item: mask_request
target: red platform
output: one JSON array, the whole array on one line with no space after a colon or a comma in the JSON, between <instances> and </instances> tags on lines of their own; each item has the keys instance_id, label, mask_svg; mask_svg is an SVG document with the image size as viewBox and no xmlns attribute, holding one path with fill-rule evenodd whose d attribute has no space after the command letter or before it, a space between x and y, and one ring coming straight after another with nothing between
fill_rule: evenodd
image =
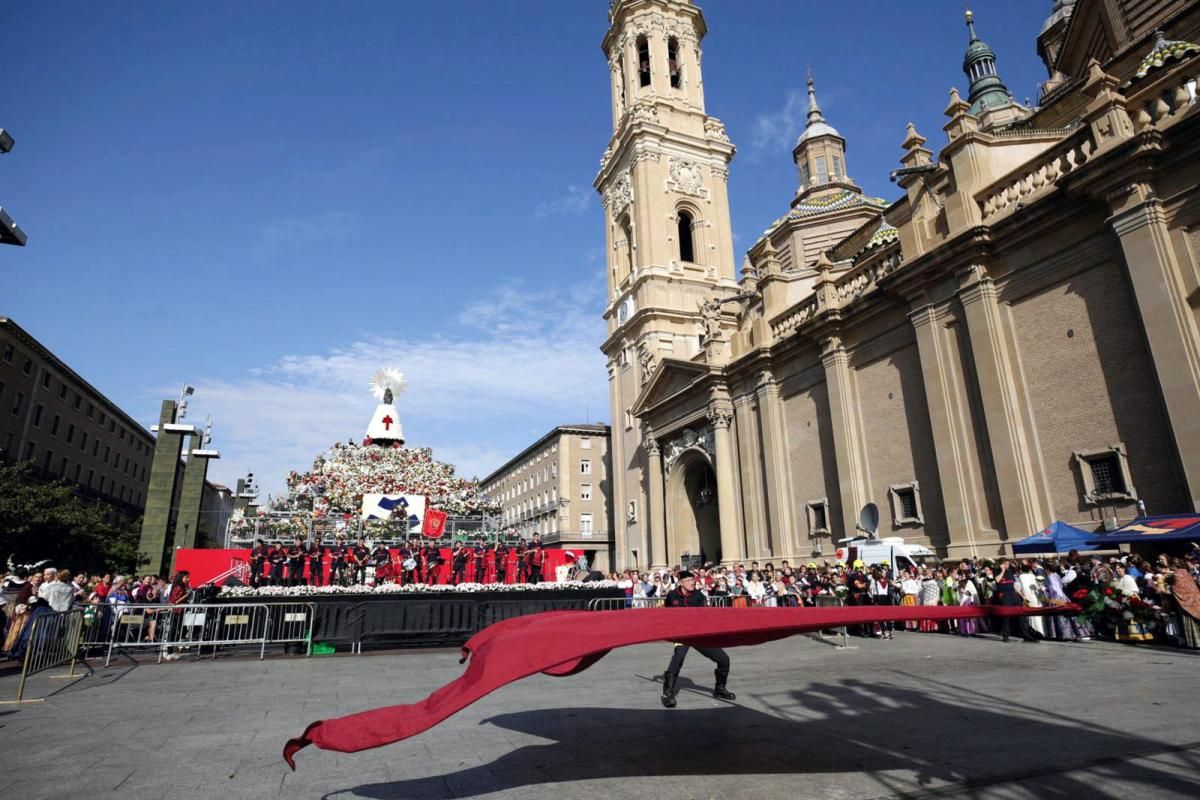
<instances>
[{"instance_id":1,"label":"red platform","mask_svg":"<svg viewBox=\"0 0 1200 800\"><path fill-rule=\"evenodd\" d=\"M200 586L227 572L236 562L249 563L250 549L179 549L176 554L175 569L189 572L193 586ZM556 567L570 563L565 550L545 548L542 572L543 580L553 582L556 572ZM494 583L495 572L493 555L490 550L485 556L484 573L478 581L474 573L474 558L468 559L465 577L468 582ZM437 583L449 584L451 575L450 548L442 548L440 552L444 562L438 569ZM516 553L510 548L505 583L517 583ZM328 584L331 572L330 557L326 554L323 561L323 583ZM393 562L396 561L397 549L392 549ZM306 558L305 567L306 579L309 573Z\"/></svg>"}]
</instances>

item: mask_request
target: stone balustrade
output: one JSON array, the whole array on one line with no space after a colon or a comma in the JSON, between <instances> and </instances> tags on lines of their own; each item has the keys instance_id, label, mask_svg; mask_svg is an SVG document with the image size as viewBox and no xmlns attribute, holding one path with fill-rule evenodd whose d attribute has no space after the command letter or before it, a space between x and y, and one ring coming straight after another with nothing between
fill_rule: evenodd
<instances>
[{"instance_id":1,"label":"stone balustrade","mask_svg":"<svg viewBox=\"0 0 1200 800\"><path fill-rule=\"evenodd\" d=\"M1074 171L1086 163L1096 149L1090 128L1083 127L1039 156L986 187L975 195L981 211L983 221L988 224L1000 215L1021 205L1026 205L1049 192L1062 177Z\"/></svg>"}]
</instances>

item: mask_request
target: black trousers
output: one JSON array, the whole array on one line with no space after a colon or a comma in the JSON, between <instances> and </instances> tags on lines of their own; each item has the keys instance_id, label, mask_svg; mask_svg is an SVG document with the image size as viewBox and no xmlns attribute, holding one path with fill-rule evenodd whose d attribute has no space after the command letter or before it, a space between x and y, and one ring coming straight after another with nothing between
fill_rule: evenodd
<instances>
[{"instance_id":1,"label":"black trousers","mask_svg":"<svg viewBox=\"0 0 1200 800\"><path fill-rule=\"evenodd\" d=\"M457 585L465 581L465 574L466 566L465 562L455 562L453 565L453 570L451 580L452 584Z\"/></svg>"},{"instance_id":2,"label":"black trousers","mask_svg":"<svg viewBox=\"0 0 1200 800\"><path fill-rule=\"evenodd\" d=\"M284 566L283 562L272 562L270 569L270 579L271 585L280 586L283 582L283 570Z\"/></svg>"},{"instance_id":3,"label":"black trousers","mask_svg":"<svg viewBox=\"0 0 1200 800\"><path fill-rule=\"evenodd\" d=\"M288 565L289 579L290 586L298 586L303 583L304 559L289 559Z\"/></svg>"},{"instance_id":4,"label":"black trousers","mask_svg":"<svg viewBox=\"0 0 1200 800\"><path fill-rule=\"evenodd\" d=\"M1027 616L1012 617L1008 616L999 616L999 632L1005 641L1009 638L1015 622L1016 633L1026 640L1036 640L1036 634L1029 621ZM1020 607L1024 604L1014 604L1007 602L1001 602L1004 607Z\"/></svg>"},{"instance_id":5,"label":"black trousers","mask_svg":"<svg viewBox=\"0 0 1200 800\"><path fill-rule=\"evenodd\" d=\"M719 682L723 682L723 678L728 675L730 668L730 660L725 651L719 648L706 648L696 647L694 649L702 655L715 663ZM691 647L683 644L676 643L672 657L667 670L672 676L678 676L688 653Z\"/></svg>"},{"instance_id":6,"label":"black trousers","mask_svg":"<svg viewBox=\"0 0 1200 800\"><path fill-rule=\"evenodd\" d=\"M252 587L258 587L262 584L263 578L263 571L264 563L261 559L256 561L251 561L250 574L250 582Z\"/></svg>"},{"instance_id":7,"label":"black trousers","mask_svg":"<svg viewBox=\"0 0 1200 800\"><path fill-rule=\"evenodd\" d=\"M323 571L321 561L315 560L309 560L309 584L313 586L319 586L323 585Z\"/></svg>"}]
</instances>

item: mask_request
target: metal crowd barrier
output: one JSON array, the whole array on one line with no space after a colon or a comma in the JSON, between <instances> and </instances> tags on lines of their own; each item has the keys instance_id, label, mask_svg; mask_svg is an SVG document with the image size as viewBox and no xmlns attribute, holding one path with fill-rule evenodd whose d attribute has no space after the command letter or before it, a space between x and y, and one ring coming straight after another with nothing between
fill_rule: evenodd
<instances>
[{"instance_id":1,"label":"metal crowd barrier","mask_svg":"<svg viewBox=\"0 0 1200 800\"><path fill-rule=\"evenodd\" d=\"M74 677L84 623L83 609L70 609L64 612L38 613L30 620L21 673L14 703L24 702L24 691L28 677L70 662L70 672L63 677Z\"/></svg>"},{"instance_id":2,"label":"metal crowd barrier","mask_svg":"<svg viewBox=\"0 0 1200 800\"><path fill-rule=\"evenodd\" d=\"M206 645L215 648L222 646L259 645L260 659L265 657L266 646L271 640L271 612L268 604L167 605L111 606L111 626L105 663L109 667L114 650L157 650L159 663L174 650L196 649L198 655ZM286 613L279 619L280 631L290 632L286 626L295 624L296 620L285 620ZM313 614L307 613L307 624L310 631ZM282 604L283 608L293 605L308 606L312 604Z\"/></svg>"},{"instance_id":3,"label":"metal crowd barrier","mask_svg":"<svg viewBox=\"0 0 1200 800\"><path fill-rule=\"evenodd\" d=\"M819 608L840 607L845 605L844 601L840 598L834 595L816 595L814 598L814 605ZM835 636L841 636L841 644L836 646L843 648L848 647L848 631L846 627L834 628ZM823 629L816 632L817 638L822 639L827 638Z\"/></svg>"}]
</instances>

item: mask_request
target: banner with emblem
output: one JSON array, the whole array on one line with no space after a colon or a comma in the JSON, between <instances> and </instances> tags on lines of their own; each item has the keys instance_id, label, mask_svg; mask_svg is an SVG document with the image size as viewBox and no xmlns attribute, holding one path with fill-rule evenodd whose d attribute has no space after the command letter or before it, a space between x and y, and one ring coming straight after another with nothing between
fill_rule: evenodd
<instances>
[{"instance_id":1,"label":"banner with emblem","mask_svg":"<svg viewBox=\"0 0 1200 800\"><path fill-rule=\"evenodd\" d=\"M439 538L443 535L448 516L447 512L434 509L429 509L425 512L423 531L424 535L431 538Z\"/></svg>"},{"instance_id":2,"label":"banner with emblem","mask_svg":"<svg viewBox=\"0 0 1200 800\"><path fill-rule=\"evenodd\" d=\"M396 523L403 519L407 521L406 530L410 532L418 532L423 528L427 507L427 498L423 495L397 494L364 494L361 517L365 520L390 520Z\"/></svg>"}]
</instances>

